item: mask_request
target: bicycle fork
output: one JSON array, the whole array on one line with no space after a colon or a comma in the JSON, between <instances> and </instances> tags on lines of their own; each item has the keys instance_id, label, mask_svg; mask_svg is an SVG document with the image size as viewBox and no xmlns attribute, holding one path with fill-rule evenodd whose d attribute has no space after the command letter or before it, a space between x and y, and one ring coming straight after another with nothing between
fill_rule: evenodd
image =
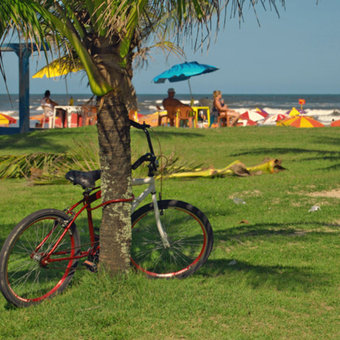
<instances>
[{"instance_id":1,"label":"bicycle fork","mask_svg":"<svg viewBox=\"0 0 340 340\"><path fill-rule=\"evenodd\" d=\"M157 201L157 197L155 192L153 193L152 194L152 198L154 209L156 222L157 228L159 232L164 248L169 248L170 246L167 233L165 232L160 219L160 213Z\"/></svg>"},{"instance_id":2,"label":"bicycle fork","mask_svg":"<svg viewBox=\"0 0 340 340\"><path fill-rule=\"evenodd\" d=\"M155 216L157 228L161 238L164 248L168 248L170 247L170 243L168 239L168 236L163 227L160 218L160 211L158 205L155 186L155 181L154 177L146 177L148 178L144 178L134 179L132 181L132 185L134 186L138 185L149 184L148 188L145 189L132 203L132 211L134 211L138 205L142 202L147 195L151 193Z\"/></svg>"}]
</instances>

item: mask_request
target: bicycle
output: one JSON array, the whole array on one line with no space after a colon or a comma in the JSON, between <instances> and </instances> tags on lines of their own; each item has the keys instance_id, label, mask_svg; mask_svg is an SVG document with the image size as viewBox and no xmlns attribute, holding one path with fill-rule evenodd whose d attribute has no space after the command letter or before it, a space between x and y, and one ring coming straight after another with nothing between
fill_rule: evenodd
<instances>
[{"instance_id":1,"label":"bicycle","mask_svg":"<svg viewBox=\"0 0 340 340\"><path fill-rule=\"evenodd\" d=\"M92 216L92 211L107 204L132 201L132 214L131 219L132 229L131 262L135 268L150 277L159 278L184 278L198 270L206 261L212 249L213 243L213 232L208 219L199 209L185 202L176 200L157 200L154 175L158 168L158 162L154 152L148 128L151 126L131 121L131 125L144 131L150 151L142 156L132 165L132 169L137 169L143 162L148 162L148 177L133 180L133 185L149 185L139 196L133 199L120 199L103 202L94 207L90 205L101 198L101 189L94 184L101 176L100 170L85 172L71 170L64 176L74 184L81 185L84 190L82 199L63 211L52 209L39 210L24 218L12 231L4 243L0 255L0 288L5 298L11 303L19 307L35 304L62 292L69 284L76 270L80 259L85 259L84 266L95 273L100 251L99 237L95 232ZM89 232L89 249L82 251L79 232L74 221L86 209ZM151 193L152 202L136 210L140 203Z\"/></svg>"}]
</instances>

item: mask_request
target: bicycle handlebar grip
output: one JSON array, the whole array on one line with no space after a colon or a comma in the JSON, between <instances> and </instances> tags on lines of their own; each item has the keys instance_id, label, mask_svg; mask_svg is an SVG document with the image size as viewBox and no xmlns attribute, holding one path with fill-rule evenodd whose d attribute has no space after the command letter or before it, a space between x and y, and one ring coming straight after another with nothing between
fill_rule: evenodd
<instances>
[{"instance_id":1,"label":"bicycle handlebar grip","mask_svg":"<svg viewBox=\"0 0 340 340\"><path fill-rule=\"evenodd\" d=\"M145 130L143 129L148 128L152 127L151 126L147 124L143 123L144 124L140 124L132 120L129 120L131 125L136 128L139 129Z\"/></svg>"},{"instance_id":2,"label":"bicycle handlebar grip","mask_svg":"<svg viewBox=\"0 0 340 340\"><path fill-rule=\"evenodd\" d=\"M150 161L151 162L155 160L155 156L150 153L146 153L148 154L145 154L138 159L134 163L131 167L132 167L132 170L134 170L138 168L142 163L146 161Z\"/></svg>"},{"instance_id":3,"label":"bicycle handlebar grip","mask_svg":"<svg viewBox=\"0 0 340 340\"><path fill-rule=\"evenodd\" d=\"M142 156L138 159L137 160L132 166L132 170L136 170L143 162L147 160L147 155L144 155Z\"/></svg>"}]
</instances>

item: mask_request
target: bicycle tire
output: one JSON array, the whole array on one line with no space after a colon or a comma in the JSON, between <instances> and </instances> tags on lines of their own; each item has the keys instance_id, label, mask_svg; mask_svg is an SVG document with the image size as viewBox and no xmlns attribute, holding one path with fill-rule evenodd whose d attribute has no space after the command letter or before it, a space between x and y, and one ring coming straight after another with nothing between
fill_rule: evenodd
<instances>
[{"instance_id":1,"label":"bicycle tire","mask_svg":"<svg viewBox=\"0 0 340 340\"><path fill-rule=\"evenodd\" d=\"M43 209L35 212L23 219L12 231L6 240L0 252L0 289L6 299L11 303L19 307L24 307L41 302L63 291L70 282L75 272L78 261L74 259L55 262L49 262L44 265L42 261L44 254L51 249L62 233L70 217L61 211L53 209ZM80 238L74 222L67 234L66 233L58 247L53 254L53 259L76 255L80 250ZM38 245L41 245L40 249L36 251Z\"/></svg>"},{"instance_id":2,"label":"bicycle tire","mask_svg":"<svg viewBox=\"0 0 340 340\"><path fill-rule=\"evenodd\" d=\"M183 278L192 274L204 264L209 256L213 246L213 232L208 219L199 209L186 202L175 200L162 200L157 202L162 216L160 216L163 228L168 236L170 247L164 247L157 228L154 212L153 203L143 206L132 214L132 229L131 262L136 268L151 277L158 278Z\"/></svg>"}]
</instances>

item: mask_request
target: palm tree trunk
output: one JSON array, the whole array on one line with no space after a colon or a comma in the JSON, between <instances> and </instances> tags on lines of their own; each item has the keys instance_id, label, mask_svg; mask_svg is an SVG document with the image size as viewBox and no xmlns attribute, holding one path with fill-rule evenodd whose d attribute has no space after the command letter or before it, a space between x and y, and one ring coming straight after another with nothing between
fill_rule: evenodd
<instances>
[{"instance_id":1,"label":"palm tree trunk","mask_svg":"<svg viewBox=\"0 0 340 340\"><path fill-rule=\"evenodd\" d=\"M100 157L102 173L102 184L103 202L114 199L125 198L129 198L132 196L131 183L131 162L130 139L130 125L128 119L128 113L125 105L121 99L122 95L112 92L102 98L102 106L98 114L98 135L100 151ZM131 205L128 201L127 203L117 203L106 205L103 209L102 222L100 232L100 266L105 268L109 272L113 274L119 272L126 272L130 265L131 221Z\"/></svg>"}]
</instances>

